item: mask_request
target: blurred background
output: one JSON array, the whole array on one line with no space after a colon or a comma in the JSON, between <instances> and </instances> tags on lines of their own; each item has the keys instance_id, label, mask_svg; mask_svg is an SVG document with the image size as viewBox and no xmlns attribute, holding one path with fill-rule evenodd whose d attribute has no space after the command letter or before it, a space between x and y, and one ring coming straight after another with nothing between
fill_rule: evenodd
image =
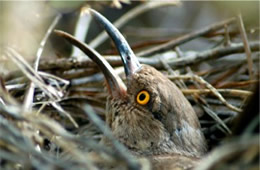
<instances>
[{"instance_id":1,"label":"blurred background","mask_svg":"<svg viewBox=\"0 0 260 170\"><path fill-rule=\"evenodd\" d=\"M0 41L1 47L8 46L13 48L31 63L34 59L38 48L42 39L51 23L58 14L62 16L57 25L56 28L66 31L73 34L82 6L89 6L98 10L111 21L115 21L128 11L145 2L140 2L136 1L132 2L125 0L123 2L115 1L50 1L46 0L44 1L1 1L0 4L0 20L1 24L0 31ZM259 1L234 1L194 2L185 1L172 5L165 5L148 11L130 20L120 29L128 40L131 46L135 47L147 41L158 43L173 39L186 33L196 30L225 19L236 16L241 12L246 29L251 30L248 34L251 39L259 40ZM52 34L48 40L41 59L57 57L68 57L72 48L60 38ZM205 50L213 47L218 38L211 39L204 37L191 41L179 47L183 50ZM102 30L95 22L91 21L90 27L85 40L87 43L94 39ZM16 68L8 59L3 56L1 51L0 62L0 69L1 73L5 73ZM97 48L100 53L107 54L111 54L111 42L107 41ZM140 48L134 48L137 53ZM233 42L242 41L234 39ZM152 3L161 3L155 1Z\"/></svg>"}]
</instances>

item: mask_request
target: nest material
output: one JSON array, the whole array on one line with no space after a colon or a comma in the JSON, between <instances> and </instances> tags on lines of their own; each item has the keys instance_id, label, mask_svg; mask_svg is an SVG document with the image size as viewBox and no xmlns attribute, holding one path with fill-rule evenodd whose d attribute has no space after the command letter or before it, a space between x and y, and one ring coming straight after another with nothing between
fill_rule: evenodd
<instances>
[{"instance_id":1,"label":"nest material","mask_svg":"<svg viewBox=\"0 0 260 170\"><path fill-rule=\"evenodd\" d=\"M43 60L33 67L16 51L8 46L4 54L13 60L18 66L23 75L12 72L1 78L0 99L0 167L4 169L89 169L108 168L151 169L148 159L143 158L136 158L114 138L104 122L105 116L105 105L107 93L104 89L104 81L94 63L88 59L81 61L74 59L65 59ZM187 34L176 39L170 40L138 53L141 62L152 65L161 71L177 84L193 105L200 119L201 125L209 145L209 150L213 149L206 158L201 160L201 166L197 169L217 169L229 167L241 167L245 169L249 167L256 167L259 157L259 134L255 132L259 124L258 110L253 110L252 119L245 125L241 125L246 131L240 134L232 142L224 140L233 133L234 118L239 116L253 93L253 88L259 81L258 67L259 59L259 42L254 42L244 37L246 33L243 27L241 17L226 20ZM235 25L235 21L239 21L237 34L231 36L243 36L241 43L234 44L226 42L211 49L200 52L183 52L177 47L182 44L198 37L208 35L225 37L227 41L230 37L226 28L222 34L216 31L223 29L225 25ZM114 147L110 148L98 143L102 135L107 135L112 141ZM106 57L113 67L121 66L121 62L118 56ZM59 19L59 15L50 27L51 32ZM162 60L158 55L159 51L161 56L168 55L168 59ZM239 58L234 60L228 55L235 55ZM150 43L144 43L143 47L147 48ZM178 75L177 69L186 76ZM119 67L118 71L121 76L123 71ZM148 55L153 57L147 58L141 58ZM170 51L174 46L176 51ZM44 45L47 38L43 38Z\"/></svg>"}]
</instances>

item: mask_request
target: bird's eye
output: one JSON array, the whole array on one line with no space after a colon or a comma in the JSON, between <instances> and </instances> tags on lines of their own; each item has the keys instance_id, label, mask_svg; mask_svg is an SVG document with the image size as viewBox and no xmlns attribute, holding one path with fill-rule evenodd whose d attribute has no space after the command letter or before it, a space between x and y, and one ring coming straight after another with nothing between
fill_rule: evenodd
<instances>
[{"instance_id":1,"label":"bird's eye","mask_svg":"<svg viewBox=\"0 0 260 170\"><path fill-rule=\"evenodd\" d=\"M143 105L147 104L149 102L150 98L150 94L147 92L149 91L143 90L141 91L137 94L136 100L138 104Z\"/></svg>"}]
</instances>

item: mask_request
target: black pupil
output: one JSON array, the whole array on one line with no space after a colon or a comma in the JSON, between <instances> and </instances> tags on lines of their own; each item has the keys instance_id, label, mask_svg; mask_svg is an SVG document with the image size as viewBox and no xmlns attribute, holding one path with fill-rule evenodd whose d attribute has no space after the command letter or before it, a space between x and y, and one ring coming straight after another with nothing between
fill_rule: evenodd
<instances>
[{"instance_id":1,"label":"black pupil","mask_svg":"<svg viewBox=\"0 0 260 170\"><path fill-rule=\"evenodd\" d=\"M141 94L139 97L139 98L141 101L145 99L146 95L145 94Z\"/></svg>"}]
</instances>

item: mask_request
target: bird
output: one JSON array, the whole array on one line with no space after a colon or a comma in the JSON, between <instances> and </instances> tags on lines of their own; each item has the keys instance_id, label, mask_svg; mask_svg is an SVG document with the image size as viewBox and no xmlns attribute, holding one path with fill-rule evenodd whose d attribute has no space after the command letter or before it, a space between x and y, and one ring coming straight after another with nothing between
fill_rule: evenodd
<instances>
[{"instance_id":1,"label":"bird","mask_svg":"<svg viewBox=\"0 0 260 170\"><path fill-rule=\"evenodd\" d=\"M106 85L108 92L106 107L106 122L113 134L125 147L129 149L131 153L138 157L146 157L151 161L153 169L189 169L195 166L198 161L197 160L205 154L207 150L207 144L204 136L202 132L198 118L190 103L185 97L177 86L159 71L149 65L141 64L140 63L124 37L114 25L101 14L93 9L89 9L92 16L105 30L113 41L121 57L126 77L126 85L122 80L115 72L108 62L97 52L86 44L80 43L71 36L63 36L71 43L79 48L96 63L103 73L106 80ZM110 147L111 143L105 136L101 141Z\"/></svg>"}]
</instances>

